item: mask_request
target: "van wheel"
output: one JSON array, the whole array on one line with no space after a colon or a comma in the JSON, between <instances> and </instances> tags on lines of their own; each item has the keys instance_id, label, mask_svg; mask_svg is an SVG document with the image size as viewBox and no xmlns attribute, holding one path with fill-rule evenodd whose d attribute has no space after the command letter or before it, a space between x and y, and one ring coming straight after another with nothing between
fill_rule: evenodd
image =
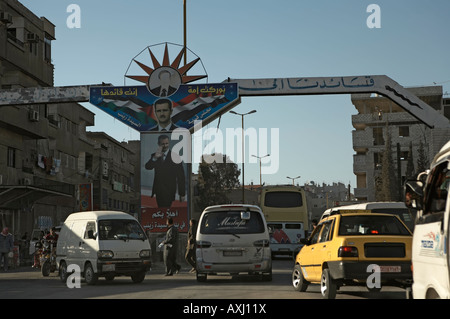
<instances>
[{"instance_id":1,"label":"van wheel","mask_svg":"<svg viewBox=\"0 0 450 319\"><path fill-rule=\"evenodd\" d=\"M144 271L140 271L142 272L138 272L131 275L131 278L134 283L140 283L144 281L146 274L146 272Z\"/></svg>"},{"instance_id":2,"label":"van wheel","mask_svg":"<svg viewBox=\"0 0 450 319\"><path fill-rule=\"evenodd\" d=\"M337 286L335 281L332 277L330 273L329 269L324 269L322 272L321 280L320 284L322 297L325 299L335 299L337 290Z\"/></svg>"},{"instance_id":3,"label":"van wheel","mask_svg":"<svg viewBox=\"0 0 450 319\"><path fill-rule=\"evenodd\" d=\"M60 264L59 271L59 276L62 283L66 283L67 281L68 276L67 273L67 266L65 262L63 260Z\"/></svg>"},{"instance_id":4,"label":"van wheel","mask_svg":"<svg viewBox=\"0 0 450 319\"><path fill-rule=\"evenodd\" d=\"M302 272L300 264L296 264L293 270L292 275L292 284L294 288L295 291L301 292L305 292L307 289L309 282L305 280L305 279Z\"/></svg>"},{"instance_id":5,"label":"van wheel","mask_svg":"<svg viewBox=\"0 0 450 319\"><path fill-rule=\"evenodd\" d=\"M198 282L206 282L207 278L207 274L202 274L197 272L196 277Z\"/></svg>"},{"instance_id":6,"label":"van wheel","mask_svg":"<svg viewBox=\"0 0 450 319\"><path fill-rule=\"evenodd\" d=\"M85 268L84 276L85 280L88 285L95 285L98 279L98 275L94 272L92 265L89 263L88 263Z\"/></svg>"}]
</instances>

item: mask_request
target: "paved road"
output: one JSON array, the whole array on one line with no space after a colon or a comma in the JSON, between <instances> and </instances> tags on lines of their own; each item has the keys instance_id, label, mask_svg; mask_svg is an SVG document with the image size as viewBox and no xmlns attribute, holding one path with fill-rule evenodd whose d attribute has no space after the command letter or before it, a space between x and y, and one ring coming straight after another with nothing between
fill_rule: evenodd
<instances>
[{"instance_id":1,"label":"paved road","mask_svg":"<svg viewBox=\"0 0 450 319\"><path fill-rule=\"evenodd\" d=\"M236 300L251 299L255 300L274 299L321 299L319 286L311 285L305 293L295 292L291 285L291 277L292 261L288 259L278 259L273 261L273 280L269 282L260 281L259 277L239 276L210 276L206 282L202 283L197 282L194 274L188 273L188 266L184 267L180 273L171 277L163 277L163 264L157 262L151 271L149 271L143 283L134 284L129 277L119 277L110 282L100 278L96 286L88 286L82 280L80 288L69 288L59 280L56 272L47 277L42 277L39 271L27 267L5 273L0 272L0 298L29 299L38 299L42 298L53 299L93 298L106 299L150 299L213 300L232 299ZM406 295L404 290L397 288L385 287L380 293L369 293L364 287L342 287L336 299L404 299Z\"/></svg>"}]
</instances>

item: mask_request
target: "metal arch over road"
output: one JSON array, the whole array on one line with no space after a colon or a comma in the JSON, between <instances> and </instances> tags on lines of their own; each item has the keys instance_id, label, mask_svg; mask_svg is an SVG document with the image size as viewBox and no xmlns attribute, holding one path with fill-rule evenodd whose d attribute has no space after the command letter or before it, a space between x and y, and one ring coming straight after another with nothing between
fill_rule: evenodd
<instances>
[{"instance_id":1,"label":"metal arch over road","mask_svg":"<svg viewBox=\"0 0 450 319\"><path fill-rule=\"evenodd\" d=\"M261 96L302 95L368 93L377 93L389 98L430 128L450 128L450 121L444 116L386 75L372 75L366 76L312 77L288 78L244 79L228 79L223 82L237 83L240 97ZM0 90L0 106L78 102L89 102L90 86L101 86L106 84L58 87L40 87L5 90Z\"/></svg>"},{"instance_id":2,"label":"metal arch over road","mask_svg":"<svg viewBox=\"0 0 450 319\"><path fill-rule=\"evenodd\" d=\"M419 120L431 128L450 128L450 121L444 116L393 80L387 76L383 75L377 75L373 76L356 76L322 77L284 78L250 79L229 79L225 80L238 84L239 92L240 97L247 96L270 96L293 95L313 95L336 94L367 93L378 93L390 99Z\"/></svg>"}]
</instances>

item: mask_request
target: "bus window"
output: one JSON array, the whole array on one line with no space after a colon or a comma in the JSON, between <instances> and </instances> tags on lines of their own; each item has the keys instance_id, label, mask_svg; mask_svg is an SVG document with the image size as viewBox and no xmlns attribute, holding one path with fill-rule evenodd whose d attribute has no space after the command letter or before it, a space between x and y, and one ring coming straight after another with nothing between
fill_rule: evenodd
<instances>
[{"instance_id":1,"label":"bus window","mask_svg":"<svg viewBox=\"0 0 450 319\"><path fill-rule=\"evenodd\" d=\"M297 192L289 192L278 191L274 192L269 192L265 194L265 206L270 207L277 207L281 208L294 207L299 207L303 206L303 203L301 193Z\"/></svg>"},{"instance_id":2,"label":"bus window","mask_svg":"<svg viewBox=\"0 0 450 319\"><path fill-rule=\"evenodd\" d=\"M289 224L289 223L285 225L285 228L288 229L301 229L301 225L300 223L296 224Z\"/></svg>"}]
</instances>

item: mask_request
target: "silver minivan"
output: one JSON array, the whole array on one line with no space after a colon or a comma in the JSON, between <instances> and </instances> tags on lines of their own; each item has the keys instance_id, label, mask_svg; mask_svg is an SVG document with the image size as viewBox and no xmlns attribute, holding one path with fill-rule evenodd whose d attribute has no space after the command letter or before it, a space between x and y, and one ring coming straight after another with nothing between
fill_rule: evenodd
<instances>
[{"instance_id":1,"label":"silver minivan","mask_svg":"<svg viewBox=\"0 0 450 319\"><path fill-rule=\"evenodd\" d=\"M264 217L260 208L252 205L220 205L207 207L201 215L197 229L196 239L197 281L206 281L208 275L216 275L227 274L235 275L246 272L250 275L261 275L262 279L268 281L272 280L272 266L269 231Z\"/></svg>"}]
</instances>

